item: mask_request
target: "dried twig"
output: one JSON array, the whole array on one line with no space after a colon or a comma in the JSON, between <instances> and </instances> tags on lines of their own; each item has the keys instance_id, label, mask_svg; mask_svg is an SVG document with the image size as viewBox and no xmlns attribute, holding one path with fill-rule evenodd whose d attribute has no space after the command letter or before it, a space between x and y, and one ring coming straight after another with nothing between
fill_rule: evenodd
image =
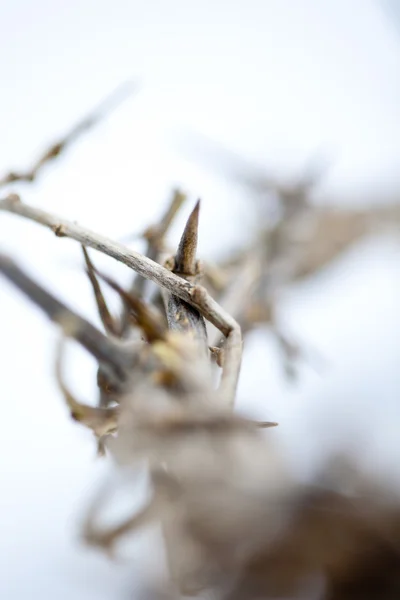
<instances>
[{"instance_id":1,"label":"dried twig","mask_svg":"<svg viewBox=\"0 0 400 600\"><path fill-rule=\"evenodd\" d=\"M34 182L44 166L57 158L66 151L66 149L84 134L93 128L113 110L121 104L124 100L138 89L137 83L130 81L121 85L87 116L77 124L62 138L57 142L52 145L40 156L29 170L19 172L11 171L0 179L0 188L12 183L19 182Z\"/></svg>"},{"instance_id":2,"label":"dried twig","mask_svg":"<svg viewBox=\"0 0 400 600\"><path fill-rule=\"evenodd\" d=\"M117 372L119 377L125 378L127 368L132 362L128 352L105 336L92 325L72 310L37 283L28 275L11 259L7 255L0 254L0 272L43 311L50 319L60 325L64 330L66 334L72 337L100 362L110 366Z\"/></svg>"},{"instance_id":3,"label":"dried twig","mask_svg":"<svg viewBox=\"0 0 400 600\"><path fill-rule=\"evenodd\" d=\"M49 228L59 237L68 237L77 241L82 245L94 248L134 269L139 274L153 281L162 287L168 290L198 310L201 315L221 331L227 338L225 349L225 358L221 381L221 396L228 404L233 404L240 370L242 351L242 345L241 332L238 323L211 298L203 287L186 281L150 259L120 244L73 223L41 210L22 203L18 195L10 195L0 201L0 209L25 217Z\"/></svg>"},{"instance_id":4,"label":"dried twig","mask_svg":"<svg viewBox=\"0 0 400 600\"><path fill-rule=\"evenodd\" d=\"M96 511L97 506L92 507L84 524L82 538L87 544L101 548L107 551L109 555L113 556L114 547L115 543L121 539L121 537L138 529L147 525L160 516L158 508L158 503L154 500L150 500L143 508L113 527L105 528L99 528L95 520L97 516Z\"/></svg>"},{"instance_id":5,"label":"dried twig","mask_svg":"<svg viewBox=\"0 0 400 600\"><path fill-rule=\"evenodd\" d=\"M199 203L188 218L176 256L164 267L157 263L163 236L182 200L175 198L157 230L147 232L149 258L66 220L22 203L15 194L0 201L0 210L11 212L47 226L59 237L69 237L82 244L88 273L107 338L34 281L7 257L0 255L0 271L62 328L65 334L77 340L99 360L98 382L102 394L110 394L102 407L90 407L76 399L64 381L61 370L61 347L55 375L72 417L91 429L112 454L116 463L134 467L145 459L151 482L151 498L144 508L114 527L101 527L100 500L92 506L83 530L86 541L111 551L120 537L154 521L161 523L170 575L182 594L211 589L223 600L254 600L258 598L297 597L315 577L323 578L325 597L330 600L393 600L399 598L399 500L393 508L388 501L377 498L376 489L355 486L351 499L328 482L328 493L317 479L311 486L300 484L287 469L281 453L273 451L268 436L259 430L276 426L276 422L257 422L234 415L230 409L234 401L241 360L242 335L238 321L247 331L257 324L268 322L289 358L298 351L275 326L274 297L279 286L295 279L301 260L296 235L308 208L304 188L298 205L295 195L286 197L282 219L263 230L215 285L225 311L197 281L201 273L196 257L199 213ZM139 328L146 341L127 342L106 306L98 276L121 296L129 323ZM100 273L92 262L86 247L94 248L134 269L137 274L131 291L125 291L113 278ZM225 347L210 347L213 357L222 368L221 385L217 391L213 384L204 318L226 335ZM165 292L167 324L143 296L143 277L156 283ZM358 214L356 230L342 236L344 244L360 230L360 235L371 222Z\"/></svg>"},{"instance_id":6,"label":"dried twig","mask_svg":"<svg viewBox=\"0 0 400 600\"><path fill-rule=\"evenodd\" d=\"M119 325L110 313L95 273L95 268L84 245L82 248L86 265L88 277L92 287L96 302L100 318L105 330L109 335L113 335L120 338L121 330Z\"/></svg>"},{"instance_id":7,"label":"dried twig","mask_svg":"<svg viewBox=\"0 0 400 600\"><path fill-rule=\"evenodd\" d=\"M295 474L289 471L283 454L271 446L271 437L259 430L278 425L270 421L259 422L235 415L232 410L241 363L242 333L267 322L284 352L289 373L300 350L278 330L275 315L276 296L282 286L321 268L378 222L399 221L399 207L383 207L374 212L313 209L308 192L317 179L315 168L292 185L280 185L260 171L227 156L226 166L233 162L233 174L255 195L271 201L278 213L267 222L260 218L258 235L237 256L204 271L211 293L199 284L203 271L196 259L200 203L196 204L186 223L176 255L161 266L165 235L185 196L177 190L159 223L145 231L147 257L76 224L22 203L16 194L0 200L0 208L49 227L58 237L68 237L81 243L87 271L106 336L54 297L6 256L0 254L0 272L61 327L64 335L76 340L99 361L100 407L89 406L75 397L62 376L62 355L65 339L61 339L56 365L56 379L72 417L95 433L101 450L107 449L113 456L113 464L130 466L125 472L129 478L134 467L145 462L150 480L150 498L146 506L115 526L102 527L100 511L107 494L99 495L90 510L84 528L85 541L110 551L121 537L155 521L161 524L170 576L182 595L211 590L221 600L253 600L260 598L309 597L308 583L319 577L325 587L323 591L325 600L398 600L400 585L399 536L400 522L399 499L378 498L376 486L361 485L352 468L340 478L315 479L312 485L300 484ZM41 157L29 172L5 176L0 185L17 181L34 181L43 166L61 154L75 139L99 120L106 111L104 104ZM94 248L136 271L131 288L127 290L95 268L87 248ZM102 291L101 278L122 298L124 312L118 321L111 315ZM205 318L226 337L225 343L208 347ZM156 301L165 299L160 311L147 301L146 281L158 284ZM222 368L221 385L215 390L211 360ZM143 339L127 340L131 325ZM351 498L343 493L351 478Z\"/></svg>"},{"instance_id":8,"label":"dried twig","mask_svg":"<svg viewBox=\"0 0 400 600\"><path fill-rule=\"evenodd\" d=\"M184 193L178 189L174 189L170 202L165 212L158 223L146 229L143 236L147 241L147 246L144 254L149 258L157 262L164 243L164 239L176 215L187 198ZM147 279L136 273L130 288L130 292L136 296L144 296ZM126 308L122 313L121 320L122 336L126 336L129 328L129 320Z\"/></svg>"},{"instance_id":9,"label":"dried twig","mask_svg":"<svg viewBox=\"0 0 400 600\"><path fill-rule=\"evenodd\" d=\"M136 326L137 324L143 332L148 342L151 343L158 340L165 340L166 332L160 317L154 309L146 304L141 298L135 296L131 293L127 292L113 280L109 277L101 273L96 268L96 273L115 291L119 294L127 308L129 313L134 317Z\"/></svg>"},{"instance_id":10,"label":"dried twig","mask_svg":"<svg viewBox=\"0 0 400 600\"><path fill-rule=\"evenodd\" d=\"M118 408L113 408L93 407L82 403L76 399L69 389L64 380L62 373L62 365L64 354L64 349L65 339L61 337L56 358L56 367L55 371L57 383L69 409L73 419L81 423L92 430L98 438L102 438L117 430Z\"/></svg>"}]
</instances>

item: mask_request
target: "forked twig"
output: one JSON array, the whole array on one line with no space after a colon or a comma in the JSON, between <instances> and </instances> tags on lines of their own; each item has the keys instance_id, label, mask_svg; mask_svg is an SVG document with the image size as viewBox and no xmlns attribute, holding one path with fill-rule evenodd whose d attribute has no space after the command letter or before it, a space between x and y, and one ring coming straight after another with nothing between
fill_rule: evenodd
<instances>
[{"instance_id":1,"label":"forked twig","mask_svg":"<svg viewBox=\"0 0 400 600\"><path fill-rule=\"evenodd\" d=\"M95 273L96 270L84 245L82 249L84 255L84 259L86 264L88 277L94 294L100 318L105 330L109 335L120 336L120 328L118 324L111 314L109 310Z\"/></svg>"},{"instance_id":2,"label":"forked twig","mask_svg":"<svg viewBox=\"0 0 400 600\"><path fill-rule=\"evenodd\" d=\"M19 196L12 194L0 201L0 209L9 212L16 214L48 227L59 237L68 237L77 241L81 244L95 249L125 264L141 275L151 280L180 298L199 311L202 316L216 327L226 336L225 357L220 386L221 400L233 406L241 364L242 348L242 340L240 326L207 292L203 287L189 282L171 272L167 269L141 254L130 249L123 245L71 222L21 202Z\"/></svg>"},{"instance_id":3,"label":"forked twig","mask_svg":"<svg viewBox=\"0 0 400 600\"><path fill-rule=\"evenodd\" d=\"M158 340L164 340L166 335L166 331L160 318L156 310L144 303L144 301L130 293L125 291L122 287L109 277L96 270L97 275L106 282L121 297L129 312L133 313L134 318L146 337L147 341L151 343Z\"/></svg>"},{"instance_id":4,"label":"forked twig","mask_svg":"<svg viewBox=\"0 0 400 600\"><path fill-rule=\"evenodd\" d=\"M186 195L179 189L173 190L171 201L158 223L147 228L143 235L147 241L147 245L144 254L151 259L158 263L165 236L173 221L186 199ZM131 284L130 293L136 296L143 296L146 288L147 279L142 276L136 274ZM129 316L125 306L121 318L122 337L127 334L129 325Z\"/></svg>"},{"instance_id":5,"label":"forked twig","mask_svg":"<svg viewBox=\"0 0 400 600\"><path fill-rule=\"evenodd\" d=\"M108 552L113 557L114 543L120 540L121 537L138 529L150 524L158 515L158 504L157 500L151 499L143 508L135 512L117 525L113 527L105 528L100 529L95 520L95 516L93 510L88 513L88 518L83 528L83 539L87 544L102 548Z\"/></svg>"}]
</instances>

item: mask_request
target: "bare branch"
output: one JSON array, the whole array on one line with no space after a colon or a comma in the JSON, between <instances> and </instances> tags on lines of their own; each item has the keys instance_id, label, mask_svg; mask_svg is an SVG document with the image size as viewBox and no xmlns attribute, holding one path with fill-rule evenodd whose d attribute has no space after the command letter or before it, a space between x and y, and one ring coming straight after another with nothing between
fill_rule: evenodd
<instances>
[{"instance_id":1,"label":"bare branch","mask_svg":"<svg viewBox=\"0 0 400 600\"><path fill-rule=\"evenodd\" d=\"M50 319L58 324L64 329L66 334L72 337L100 362L110 365L116 370L120 377L125 378L125 369L130 361L129 354L118 345L106 337L91 324L76 313L37 283L28 275L11 259L5 255L0 254L0 272L45 313Z\"/></svg>"},{"instance_id":2,"label":"bare branch","mask_svg":"<svg viewBox=\"0 0 400 600\"><path fill-rule=\"evenodd\" d=\"M147 339L150 343L159 340L164 340L166 335L166 331L163 326L158 314L149 306L148 306L139 298L127 292L113 280L109 277L101 273L96 268L96 273L115 291L119 294L131 313L134 315L137 325L141 328Z\"/></svg>"},{"instance_id":3,"label":"bare branch","mask_svg":"<svg viewBox=\"0 0 400 600\"><path fill-rule=\"evenodd\" d=\"M77 124L62 138L57 142L53 144L37 159L32 168L26 171L18 172L11 171L0 179L0 188L15 182L33 182L37 177L39 173L45 165L57 158L73 143L85 133L92 129L112 111L116 109L125 99L138 89L138 84L131 81L128 81L121 85L115 90L98 106L88 115Z\"/></svg>"},{"instance_id":4,"label":"bare branch","mask_svg":"<svg viewBox=\"0 0 400 600\"><path fill-rule=\"evenodd\" d=\"M100 547L112 555L114 550L114 545L123 536L149 524L158 516L159 503L152 498L143 508L115 526L107 528L99 528L95 522L92 512L88 513L88 517L83 529L83 538L86 543L93 546Z\"/></svg>"},{"instance_id":5,"label":"bare branch","mask_svg":"<svg viewBox=\"0 0 400 600\"><path fill-rule=\"evenodd\" d=\"M176 215L186 200L186 195L179 189L174 189L170 203L158 224L150 227L145 231L144 236L155 250L159 247L162 242Z\"/></svg>"},{"instance_id":6,"label":"bare branch","mask_svg":"<svg viewBox=\"0 0 400 600\"><path fill-rule=\"evenodd\" d=\"M58 349L56 360L55 373L57 382L61 392L69 409L73 419L91 429L98 438L102 438L117 430L118 410L117 408L92 407L82 403L75 398L68 388L64 380L62 373L62 362L63 362L65 338L61 338Z\"/></svg>"},{"instance_id":7,"label":"bare branch","mask_svg":"<svg viewBox=\"0 0 400 600\"><path fill-rule=\"evenodd\" d=\"M153 491L152 495L143 507L115 526L104 527L100 525L100 514L104 504L106 503L109 487L105 486L88 511L83 527L83 538L85 542L91 545L100 547L109 553L113 554L115 543L123 536L140 528L145 527L157 520L160 520L170 512L171 500L176 489L171 490L171 485L170 478L161 470L153 469L152 474Z\"/></svg>"},{"instance_id":8,"label":"bare branch","mask_svg":"<svg viewBox=\"0 0 400 600\"><path fill-rule=\"evenodd\" d=\"M9 212L16 214L48 227L59 237L69 237L86 246L91 247L121 262L147 278L173 293L198 309L200 313L226 335L235 327L235 321L223 311L215 301L209 297L205 289L190 283L172 273L167 269L141 254L130 249L125 246L106 237L91 231L76 224L21 202L18 196L13 194L0 201L0 209Z\"/></svg>"},{"instance_id":9,"label":"bare branch","mask_svg":"<svg viewBox=\"0 0 400 600\"><path fill-rule=\"evenodd\" d=\"M144 232L144 236L147 240L147 246L145 251L145 255L157 262L163 244L164 238L176 215L186 199L186 195L176 188L173 192L171 200L164 214L158 223L150 227ZM136 274L130 288L130 293L136 296L143 296L145 291L147 279L144 277ZM121 317L122 337L127 334L129 323L128 312L124 310Z\"/></svg>"},{"instance_id":10,"label":"bare branch","mask_svg":"<svg viewBox=\"0 0 400 600\"><path fill-rule=\"evenodd\" d=\"M99 283L95 274L95 268L85 247L82 244L82 248L87 269L87 273L90 281L95 298L98 311L101 321L105 329L106 333L119 337L120 335L120 328L110 313Z\"/></svg>"},{"instance_id":11,"label":"bare branch","mask_svg":"<svg viewBox=\"0 0 400 600\"><path fill-rule=\"evenodd\" d=\"M207 292L203 287L186 281L150 259L120 244L73 223L41 210L22 203L17 195L12 194L0 201L0 209L25 217L49 228L59 237L68 237L77 241L81 244L94 248L132 268L138 273L168 290L198 310L201 315L221 331L227 338L225 349L225 358L221 381L221 397L231 404L233 403L240 369L242 352L242 341L240 328L237 322L225 311L219 305Z\"/></svg>"}]
</instances>

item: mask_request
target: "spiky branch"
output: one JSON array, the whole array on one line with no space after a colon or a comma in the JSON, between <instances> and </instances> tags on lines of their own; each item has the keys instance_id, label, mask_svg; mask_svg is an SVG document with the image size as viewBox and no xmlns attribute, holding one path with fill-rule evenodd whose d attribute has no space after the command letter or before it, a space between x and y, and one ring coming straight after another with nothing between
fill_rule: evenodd
<instances>
[{"instance_id":1,"label":"spiky branch","mask_svg":"<svg viewBox=\"0 0 400 600\"><path fill-rule=\"evenodd\" d=\"M123 245L97 233L54 215L23 203L17 195L12 194L0 201L0 209L26 218L49 228L59 237L68 237L77 241L84 246L93 248L119 261L131 268L139 274L156 283L193 307L207 320L222 332L226 336L225 357L221 381L221 398L231 406L234 402L235 394L240 370L242 350L241 332L238 323L207 293L206 289L197 284L193 284L139 253L132 250Z\"/></svg>"}]
</instances>

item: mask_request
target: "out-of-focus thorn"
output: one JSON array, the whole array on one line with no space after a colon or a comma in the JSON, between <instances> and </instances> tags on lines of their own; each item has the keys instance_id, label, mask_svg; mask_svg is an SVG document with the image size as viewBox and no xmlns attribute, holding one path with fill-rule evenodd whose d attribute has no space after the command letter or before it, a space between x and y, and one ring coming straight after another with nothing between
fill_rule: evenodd
<instances>
[{"instance_id":1,"label":"out-of-focus thorn","mask_svg":"<svg viewBox=\"0 0 400 600\"><path fill-rule=\"evenodd\" d=\"M156 242L156 246L160 244L173 221L186 199L186 195L179 189L174 189L172 193L172 197L166 211L161 218L159 223L146 229L143 235L149 242Z\"/></svg>"},{"instance_id":2,"label":"out-of-focus thorn","mask_svg":"<svg viewBox=\"0 0 400 600\"><path fill-rule=\"evenodd\" d=\"M235 181L240 185L244 185L253 190L259 192L260 190L275 189L277 182L267 174L266 170L234 152L217 141L209 138L198 132L191 131L179 136L179 149L192 159L203 164L206 168L210 168L219 175L226 179Z\"/></svg>"},{"instance_id":3,"label":"out-of-focus thorn","mask_svg":"<svg viewBox=\"0 0 400 600\"><path fill-rule=\"evenodd\" d=\"M166 329L159 315L148 305L139 298L132 294L125 291L122 287L109 277L99 272L98 269L95 269L97 275L107 283L112 289L118 293L129 310L133 313L136 323L142 330L146 337L147 341L151 343L158 340L165 340L166 334Z\"/></svg>"},{"instance_id":4,"label":"out-of-focus thorn","mask_svg":"<svg viewBox=\"0 0 400 600\"><path fill-rule=\"evenodd\" d=\"M180 241L177 253L175 259L175 264L174 273L181 275L194 276L196 273L196 257L198 238L199 212L200 208L200 200L198 200L192 212L189 217Z\"/></svg>"},{"instance_id":5,"label":"out-of-focus thorn","mask_svg":"<svg viewBox=\"0 0 400 600\"><path fill-rule=\"evenodd\" d=\"M305 190L309 189L317 185L322 181L334 164L333 152L323 151L322 149L309 158L303 170L298 179L298 186Z\"/></svg>"},{"instance_id":6,"label":"out-of-focus thorn","mask_svg":"<svg viewBox=\"0 0 400 600\"><path fill-rule=\"evenodd\" d=\"M152 225L146 228L144 232L138 233L138 232L127 234L118 238L118 241L122 243L126 243L143 238L145 238L152 248L148 247L147 255L152 254L151 250L158 250L163 244L163 240L175 217L186 200L187 198L186 194L180 189L173 189L170 202L165 212L158 223Z\"/></svg>"},{"instance_id":7,"label":"out-of-focus thorn","mask_svg":"<svg viewBox=\"0 0 400 600\"><path fill-rule=\"evenodd\" d=\"M216 346L210 346L209 349L210 350L212 359L215 361L218 366L222 368L224 363L224 349Z\"/></svg>"},{"instance_id":8,"label":"out-of-focus thorn","mask_svg":"<svg viewBox=\"0 0 400 600\"><path fill-rule=\"evenodd\" d=\"M276 422L262 421L256 421L255 423L257 427L262 428L269 428L278 426L278 423Z\"/></svg>"}]
</instances>

